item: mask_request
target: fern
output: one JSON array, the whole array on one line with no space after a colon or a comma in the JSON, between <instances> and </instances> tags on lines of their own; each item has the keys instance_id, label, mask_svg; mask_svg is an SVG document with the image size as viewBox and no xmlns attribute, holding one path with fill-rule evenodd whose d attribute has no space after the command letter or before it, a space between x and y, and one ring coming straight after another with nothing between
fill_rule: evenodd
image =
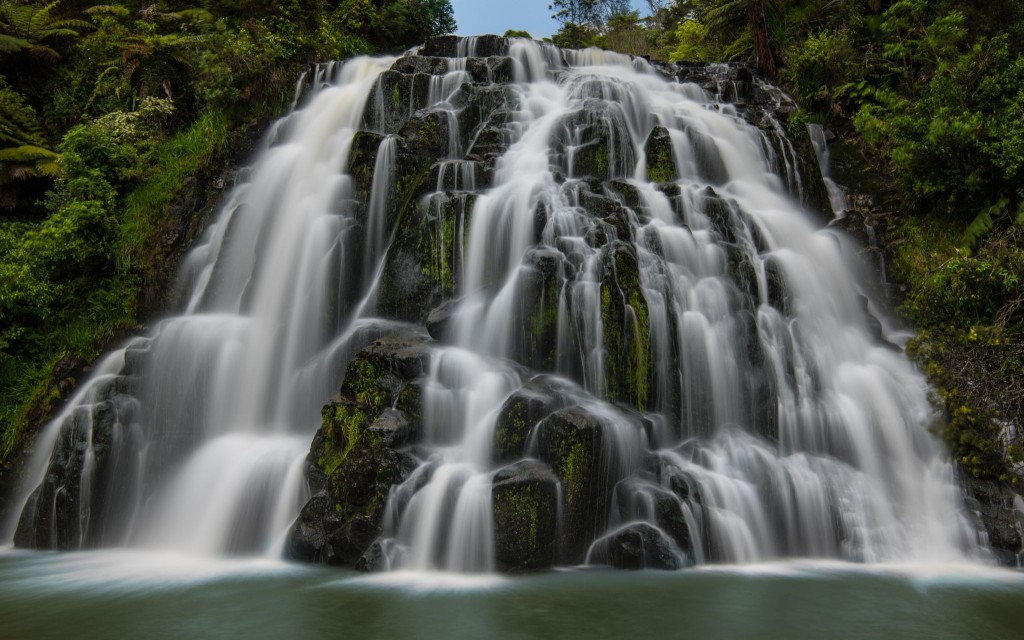
<instances>
[{"instance_id":1,"label":"fern","mask_svg":"<svg viewBox=\"0 0 1024 640\"><path fill-rule=\"evenodd\" d=\"M7 0L0 0L0 52L8 53L25 52L36 57L55 61L60 59L60 54L49 44L56 40L79 37L82 30L91 29L94 25L84 20L60 18L55 15L63 0L57 0L44 6L30 5Z\"/></svg>"},{"instance_id":2,"label":"fern","mask_svg":"<svg viewBox=\"0 0 1024 640\"><path fill-rule=\"evenodd\" d=\"M982 210L968 226L964 233L961 243L963 250L968 252L973 249L977 242L993 228L994 224L994 220L1001 214L1008 204L1008 200L1004 198L993 205Z\"/></svg>"}]
</instances>

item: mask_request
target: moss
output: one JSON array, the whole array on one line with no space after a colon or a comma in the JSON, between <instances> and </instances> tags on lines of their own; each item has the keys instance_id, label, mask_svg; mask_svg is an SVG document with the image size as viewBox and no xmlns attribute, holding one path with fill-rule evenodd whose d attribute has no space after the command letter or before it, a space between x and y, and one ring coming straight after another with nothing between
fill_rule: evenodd
<instances>
[{"instance_id":1,"label":"moss","mask_svg":"<svg viewBox=\"0 0 1024 640\"><path fill-rule=\"evenodd\" d=\"M530 351L533 368L551 371L555 369L557 348L557 335L559 315L559 303L560 293L557 278L552 277L544 280L538 300L533 307L530 319L529 342Z\"/></svg>"},{"instance_id":2,"label":"moss","mask_svg":"<svg viewBox=\"0 0 1024 640\"><path fill-rule=\"evenodd\" d=\"M532 486L525 486L513 491L508 491L500 502L495 514L495 522L500 525L511 526L519 536L525 535L524 543L529 546L535 546L538 542L540 517L539 513L541 497L539 489Z\"/></svg>"},{"instance_id":3,"label":"moss","mask_svg":"<svg viewBox=\"0 0 1024 640\"><path fill-rule=\"evenodd\" d=\"M640 409L646 408L649 403L652 370L650 353L649 312L646 300L643 296L636 259L630 251L622 247L616 249L610 266L612 271L605 276L601 290L601 314L604 334L603 341L607 356L605 360L605 376L609 398L625 402Z\"/></svg>"},{"instance_id":4,"label":"moss","mask_svg":"<svg viewBox=\"0 0 1024 640\"><path fill-rule=\"evenodd\" d=\"M387 402L387 393L379 384L380 379L384 372L378 364L368 357L360 356L352 361L346 371L344 387L352 393L356 402L368 408L372 413L377 414L384 408Z\"/></svg>"},{"instance_id":5,"label":"moss","mask_svg":"<svg viewBox=\"0 0 1024 640\"><path fill-rule=\"evenodd\" d=\"M677 170L673 154L673 147L668 129L659 126L654 128L649 136L645 145L645 152L647 156L648 172L648 180L652 182L666 183L676 180Z\"/></svg>"},{"instance_id":6,"label":"moss","mask_svg":"<svg viewBox=\"0 0 1024 640\"><path fill-rule=\"evenodd\" d=\"M346 458L366 432L369 422L367 414L363 409L340 403L336 403L325 406L322 411L322 426L324 438L322 447L317 458L317 466L327 475L332 474Z\"/></svg>"},{"instance_id":7,"label":"moss","mask_svg":"<svg viewBox=\"0 0 1024 640\"><path fill-rule=\"evenodd\" d=\"M608 144L606 139L602 137L597 147L595 155L595 164L598 176L601 177L606 177L610 175L608 171L609 159L610 157Z\"/></svg>"},{"instance_id":8,"label":"moss","mask_svg":"<svg viewBox=\"0 0 1024 640\"><path fill-rule=\"evenodd\" d=\"M522 454L524 447L528 428L527 421L527 402L521 398L515 398L512 402L508 403L499 417L495 429L495 454L500 459L509 459Z\"/></svg>"},{"instance_id":9,"label":"moss","mask_svg":"<svg viewBox=\"0 0 1024 640\"><path fill-rule=\"evenodd\" d=\"M401 96L399 86L397 83L393 87L391 96L392 104L393 108L397 109L401 103Z\"/></svg>"},{"instance_id":10,"label":"moss","mask_svg":"<svg viewBox=\"0 0 1024 640\"><path fill-rule=\"evenodd\" d=\"M587 448L582 442L576 442L572 446L559 468L565 492L565 498L568 505L577 503L587 494L585 484L594 477L594 462L592 452L588 452Z\"/></svg>"}]
</instances>

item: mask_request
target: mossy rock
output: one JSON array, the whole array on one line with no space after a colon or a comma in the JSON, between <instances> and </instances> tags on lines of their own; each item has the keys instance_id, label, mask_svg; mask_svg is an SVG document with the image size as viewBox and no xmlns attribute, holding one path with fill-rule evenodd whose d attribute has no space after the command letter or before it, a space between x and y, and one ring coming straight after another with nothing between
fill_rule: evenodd
<instances>
[{"instance_id":1,"label":"mossy rock","mask_svg":"<svg viewBox=\"0 0 1024 640\"><path fill-rule=\"evenodd\" d=\"M603 344L605 351L605 376L608 398L641 409L648 409L652 403L653 378L648 305L643 293L635 250L631 245L619 242L608 246L605 251L601 290L601 313L603 328Z\"/></svg>"},{"instance_id":2,"label":"mossy rock","mask_svg":"<svg viewBox=\"0 0 1024 640\"><path fill-rule=\"evenodd\" d=\"M349 165L348 170L353 179L354 194L357 199L363 202L368 202L371 191L374 177L373 173L380 144L385 138L379 134L367 131L357 131L354 137L349 153Z\"/></svg>"},{"instance_id":3,"label":"mossy rock","mask_svg":"<svg viewBox=\"0 0 1024 640\"><path fill-rule=\"evenodd\" d=\"M647 179L651 182L666 183L675 181L678 176L678 171L674 157L673 146L669 131L664 127L659 125L653 128L645 143L645 152L647 159Z\"/></svg>"},{"instance_id":4,"label":"mossy rock","mask_svg":"<svg viewBox=\"0 0 1024 640\"><path fill-rule=\"evenodd\" d=\"M563 512L561 560L570 563L582 562L589 544L605 526L612 487L603 450L604 426L598 418L584 408L576 406L560 410L546 418L537 428L538 457L552 468L562 485Z\"/></svg>"},{"instance_id":5,"label":"mossy rock","mask_svg":"<svg viewBox=\"0 0 1024 640\"><path fill-rule=\"evenodd\" d=\"M296 559L350 565L356 562L378 536L391 487L406 480L419 463L405 448L414 441L419 431L421 381L429 366L430 352L425 335L409 331L382 337L358 353L349 364L338 397L322 409L323 422L311 445L307 475L317 493L304 507L289 536L288 554Z\"/></svg>"},{"instance_id":6,"label":"mossy rock","mask_svg":"<svg viewBox=\"0 0 1024 640\"><path fill-rule=\"evenodd\" d=\"M548 376L540 375L533 378L510 396L503 405L495 422L494 447L494 459L499 462L510 462L527 454L526 448L533 429L546 417L564 406L567 397L557 389L557 382Z\"/></svg>"},{"instance_id":7,"label":"mossy rock","mask_svg":"<svg viewBox=\"0 0 1024 640\"><path fill-rule=\"evenodd\" d=\"M377 298L377 312L385 317L421 323L426 320L431 309L457 294L457 286L462 280L462 256L475 196L468 194L439 194L411 209L404 210L385 263Z\"/></svg>"},{"instance_id":8,"label":"mossy rock","mask_svg":"<svg viewBox=\"0 0 1024 640\"><path fill-rule=\"evenodd\" d=\"M566 278L563 272L563 256L552 248L534 247L524 258L525 268L520 270L516 284L516 305L513 311L513 322L512 358L536 371L553 371L556 367L555 357L557 353L559 301Z\"/></svg>"},{"instance_id":9,"label":"mossy rock","mask_svg":"<svg viewBox=\"0 0 1024 640\"><path fill-rule=\"evenodd\" d=\"M594 179L600 182L629 175L636 163L628 127L621 113L610 109L599 100L586 100L581 108L564 116L556 129L550 144L550 164L569 178Z\"/></svg>"},{"instance_id":10,"label":"mossy rock","mask_svg":"<svg viewBox=\"0 0 1024 640\"><path fill-rule=\"evenodd\" d=\"M543 569L553 566L557 558L558 510L558 479L547 465L531 460L524 460L498 471L494 477L492 487L492 503L495 532L495 560L500 570L513 572Z\"/></svg>"}]
</instances>

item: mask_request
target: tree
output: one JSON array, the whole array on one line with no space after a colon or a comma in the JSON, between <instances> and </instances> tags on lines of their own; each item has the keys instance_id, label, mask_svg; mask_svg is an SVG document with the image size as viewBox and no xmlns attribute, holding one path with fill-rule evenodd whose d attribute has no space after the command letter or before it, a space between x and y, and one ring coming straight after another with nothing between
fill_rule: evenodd
<instances>
[{"instance_id":1,"label":"tree","mask_svg":"<svg viewBox=\"0 0 1024 640\"><path fill-rule=\"evenodd\" d=\"M91 23L81 20L60 18L54 15L62 1L58 0L44 6L17 3L12 0L0 0L0 53L26 52L34 56L56 62L62 57L53 46L59 40L69 38L78 38L81 31L92 28Z\"/></svg>"},{"instance_id":2,"label":"tree","mask_svg":"<svg viewBox=\"0 0 1024 640\"><path fill-rule=\"evenodd\" d=\"M599 0L553 0L549 8L553 13L552 18L559 22L564 26L569 24L580 26L593 24L598 21L600 13L600 5Z\"/></svg>"},{"instance_id":3,"label":"tree","mask_svg":"<svg viewBox=\"0 0 1024 640\"><path fill-rule=\"evenodd\" d=\"M771 20L779 15L777 0L727 0L707 11L705 23L709 31L715 33L720 31L739 30L742 36L734 44L731 53L734 57L752 53L760 72L772 81L777 80L779 64L775 40L772 35ZM749 37L749 42L744 37Z\"/></svg>"}]
</instances>

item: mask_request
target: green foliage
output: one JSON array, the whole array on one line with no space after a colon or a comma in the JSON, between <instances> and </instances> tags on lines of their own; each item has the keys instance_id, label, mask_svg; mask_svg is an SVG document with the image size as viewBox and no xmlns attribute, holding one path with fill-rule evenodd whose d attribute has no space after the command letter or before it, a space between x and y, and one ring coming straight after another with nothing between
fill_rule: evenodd
<instances>
[{"instance_id":1,"label":"green foliage","mask_svg":"<svg viewBox=\"0 0 1024 640\"><path fill-rule=\"evenodd\" d=\"M528 31L522 30L508 29L503 35L507 38L523 38L532 39L531 35Z\"/></svg>"},{"instance_id":2,"label":"green foliage","mask_svg":"<svg viewBox=\"0 0 1024 640\"><path fill-rule=\"evenodd\" d=\"M56 15L63 1L57 0L45 5L40 5L10 0L2 0L0 4L0 54L24 53L33 57L54 62L60 59L61 55L55 47L60 42L79 37L82 31L90 29L92 25L88 21L66 18L61 18Z\"/></svg>"}]
</instances>

